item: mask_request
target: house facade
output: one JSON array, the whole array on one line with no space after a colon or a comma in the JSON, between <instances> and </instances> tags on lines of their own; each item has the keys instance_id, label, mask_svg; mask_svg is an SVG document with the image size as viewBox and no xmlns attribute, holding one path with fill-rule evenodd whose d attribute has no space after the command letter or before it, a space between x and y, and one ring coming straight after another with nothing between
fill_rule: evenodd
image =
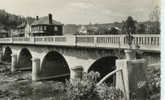
<instances>
[{"instance_id":1,"label":"house facade","mask_svg":"<svg viewBox=\"0 0 165 100\"><path fill-rule=\"evenodd\" d=\"M24 21L23 23L17 26L16 29L16 33L12 35L15 37L24 37L25 33L25 31L26 23Z\"/></svg>"},{"instance_id":2,"label":"house facade","mask_svg":"<svg viewBox=\"0 0 165 100\"><path fill-rule=\"evenodd\" d=\"M60 23L60 22L53 20L52 15L53 14L48 14L48 16L42 17L40 18L37 16L35 21L31 24L31 32L32 36L50 36L59 35L63 35L63 24Z\"/></svg>"},{"instance_id":3,"label":"house facade","mask_svg":"<svg viewBox=\"0 0 165 100\"><path fill-rule=\"evenodd\" d=\"M0 38L10 37L9 36L9 31L2 25L0 25Z\"/></svg>"},{"instance_id":4,"label":"house facade","mask_svg":"<svg viewBox=\"0 0 165 100\"><path fill-rule=\"evenodd\" d=\"M8 31L2 28L0 28L0 38L4 38L9 36Z\"/></svg>"},{"instance_id":5,"label":"house facade","mask_svg":"<svg viewBox=\"0 0 165 100\"><path fill-rule=\"evenodd\" d=\"M27 20L26 22L24 22L18 26L17 27L13 33L12 34L13 37L30 37L31 35L31 27L29 23L28 22Z\"/></svg>"}]
</instances>

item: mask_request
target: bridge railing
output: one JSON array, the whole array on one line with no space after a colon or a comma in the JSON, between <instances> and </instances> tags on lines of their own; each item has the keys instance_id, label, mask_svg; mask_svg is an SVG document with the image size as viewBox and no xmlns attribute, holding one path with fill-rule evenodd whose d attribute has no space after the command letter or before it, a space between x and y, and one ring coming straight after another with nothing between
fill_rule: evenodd
<instances>
[{"instance_id":1,"label":"bridge railing","mask_svg":"<svg viewBox=\"0 0 165 100\"><path fill-rule=\"evenodd\" d=\"M91 35L77 35L76 37L76 41L75 41L77 46L84 47L84 46L87 47L95 47L95 45L96 41L95 36Z\"/></svg>"},{"instance_id":2,"label":"bridge railing","mask_svg":"<svg viewBox=\"0 0 165 100\"><path fill-rule=\"evenodd\" d=\"M100 47L113 48L119 48L121 44L120 40L121 42L121 36L119 35L103 35L101 36L96 36L96 47Z\"/></svg>"},{"instance_id":3,"label":"bridge railing","mask_svg":"<svg viewBox=\"0 0 165 100\"><path fill-rule=\"evenodd\" d=\"M76 36L76 42L77 46L81 46L92 47L105 47L114 48L118 48L120 44L120 40L121 36L119 35L78 35L80 36Z\"/></svg>"},{"instance_id":4,"label":"bridge railing","mask_svg":"<svg viewBox=\"0 0 165 100\"><path fill-rule=\"evenodd\" d=\"M12 38L0 38L0 43L7 44L12 43Z\"/></svg>"},{"instance_id":5,"label":"bridge railing","mask_svg":"<svg viewBox=\"0 0 165 100\"><path fill-rule=\"evenodd\" d=\"M70 46L74 46L75 44L75 37L73 36L45 36L47 37L44 36L40 37L42 36L38 37L35 37L34 42L35 40L35 44L40 45L59 45L63 46L61 45Z\"/></svg>"},{"instance_id":6,"label":"bridge railing","mask_svg":"<svg viewBox=\"0 0 165 100\"><path fill-rule=\"evenodd\" d=\"M77 36L76 38L77 42L77 46L93 47L100 48L100 47L103 48L121 48L119 47L123 44L124 40L123 38L125 37L122 35L84 35L82 36Z\"/></svg>"},{"instance_id":7,"label":"bridge railing","mask_svg":"<svg viewBox=\"0 0 165 100\"><path fill-rule=\"evenodd\" d=\"M134 36L133 45L136 46L132 48L138 48L139 46L139 49L144 50L152 50L159 51L160 49L160 35L151 34L153 35L147 34L137 34L132 36ZM126 37L124 37L124 45L123 43L122 48L128 48L129 47L126 40Z\"/></svg>"},{"instance_id":8,"label":"bridge railing","mask_svg":"<svg viewBox=\"0 0 165 100\"><path fill-rule=\"evenodd\" d=\"M92 47L111 48L121 48L128 49L129 47L129 46L126 39L125 35L83 35L81 36L76 36L76 41L77 46ZM142 34L137 34L132 36L134 36L133 44L131 45L133 45L133 49L139 49L137 48L144 50L152 50L159 51L160 49L160 35Z\"/></svg>"},{"instance_id":9,"label":"bridge railing","mask_svg":"<svg viewBox=\"0 0 165 100\"><path fill-rule=\"evenodd\" d=\"M34 37L13 37L12 40L13 43L18 44L34 44Z\"/></svg>"},{"instance_id":10,"label":"bridge railing","mask_svg":"<svg viewBox=\"0 0 165 100\"><path fill-rule=\"evenodd\" d=\"M18 44L28 44L45 45L49 45L66 46L73 46L82 47L107 48L116 48L127 49L129 48L129 44L128 46L127 41L125 35L80 35L72 36L74 35L71 35L67 36L48 36L30 37L29 38L23 37L3 38L0 38L0 43L7 44L11 43ZM160 35L144 34L135 34L137 35L132 35L134 36L133 45L134 47L132 48L138 48L141 50L145 50L160 51Z\"/></svg>"}]
</instances>

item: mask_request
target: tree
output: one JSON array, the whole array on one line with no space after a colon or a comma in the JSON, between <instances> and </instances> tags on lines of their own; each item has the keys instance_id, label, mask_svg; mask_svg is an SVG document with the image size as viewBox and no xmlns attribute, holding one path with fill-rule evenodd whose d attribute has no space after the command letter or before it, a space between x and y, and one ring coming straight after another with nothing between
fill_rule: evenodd
<instances>
[{"instance_id":1,"label":"tree","mask_svg":"<svg viewBox=\"0 0 165 100\"><path fill-rule=\"evenodd\" d=\"M133 19L130 15L124 23L123 21L122 33L126 34L126 39L128 44L131 49L132 47L131 48L132 42L134 38L132 35L133 34L135 34L136 29L135 25L136 21L134 20Z\"/></svg>"},{"instance_id":2,"label":"tree","mask_svg":"<svg viewBox=\"0 0 165 100\"><path fill-rule=\"evenodd\" d=\"M149 29L147 30L150 30L150 34L160 34L160 9L157 5L150 14L149 16L149 20L153 23L150 25L149 24Z\"/></svg>"},{"instance_id":3,"label":"tree","mask_svg":"<svg viewBox=\"0 0 165 100\"><path fill-rule=\"evenodd\" d=\"M150 21L155 22L160 22L160 9L157 5L150 14L150 16L149 14Z\"/></svg>"},{"instance_id":4,"label":"tree","mask_svg":"<svg viewBox=\"0 0 165 100\"><path fill-rule=\"evenodd\" d=\"M136 20L135 22L131 16L129 16L126 21L126 28L127 34L135 34L136 26L135 28L135 24Z\"/></svg>"},{"instance_id":5,"label":"tree","mask_svg":"<svg viewBox=\"0 0 165 100\"><path fill-rule=\"evenodd\" d=\"M137 33L140 34L144 34L146 31L146 26L144 24L140 24L137 30Z\"/></svg>"}]
</instances>

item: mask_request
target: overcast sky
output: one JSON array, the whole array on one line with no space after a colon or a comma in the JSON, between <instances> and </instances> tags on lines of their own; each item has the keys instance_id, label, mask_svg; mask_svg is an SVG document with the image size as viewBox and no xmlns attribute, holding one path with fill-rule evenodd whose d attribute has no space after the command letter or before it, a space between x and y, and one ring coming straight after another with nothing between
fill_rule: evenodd
<instances>
[{"instance_id":1,"label":"overcast sky","mask_svg":"<svg viewBox=\"0 0 165 100\"><path fill-rule=\"evenodd\" d=\"M1 0L0 3L0 9L4 9L9 12L12 13L25 16L30 16L34 17L38 15L39 16L45 16L49 13L53 13L53 18L65 24L88 24L89 22L94 23L108 23L116 21L120 21L125 20L127 16L131 16L138 21L144 21L148 20L149 13L152 11L155 6L159 5L159 0Z\"/></svg>"}]
</instances>

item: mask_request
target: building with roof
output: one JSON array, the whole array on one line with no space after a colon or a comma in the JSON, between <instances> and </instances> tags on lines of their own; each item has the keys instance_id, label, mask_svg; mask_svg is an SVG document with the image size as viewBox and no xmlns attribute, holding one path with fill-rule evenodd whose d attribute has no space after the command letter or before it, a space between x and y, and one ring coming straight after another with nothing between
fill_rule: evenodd
<instances>
[{"instance_id":1,"label":"building with roof","mask_svg":"<svg viewBox=\"0 0 165 100\"><path fill-rule=\"evenodd\" d=\"M27 19L27 21L22 23L23 24L18 25L12 34L13 37L30 37L31 35L31 27L28 21Z\"/></svg>"},{"instance_id":2,"label":"building with roof","mask_svg":"<svg viewBox=\"0 0 165 100\"><path fill-rule=\"evenodd\" d=\"M0 29L0 38L3 38L8 37L8 31L4 29Z\"/></svg>"},{"instance_id":3,"label":"building with roof","mask_svg":"<svg viewBox=\"0 0 165 100\"><path fill-rule=\"evenodd\" d=\"M121 34L121 29L118 27L109 27L106 33L106 34L117 35Z\"/></svg>"},{"instance_id":4,"label":"building with roof","mask_svg":"<svg viewBox=\"0 0 165 100\"><path fill-rule=\"evenodd\" d=\"M52 15L53 14L48 14L48 16L42 17L40 18L37 16L35 21L31 24L31 34L34 36L48 36L59 35L63 35L63 25L62 23L55 20L53 20Z\"/></svg>"},{"instance_id":5,"label":"building with roof","mask_svg":"<svg viewBox=\"0 0 165 100\"><path fill-rule=\"evenodd\" d=\"M78 34L81 35L96 35L98 32L98 28L94 26L89 25L91 26L85 25L87 26L83 25L78 29Z\"/></svg>"},{"instance_id":6,"label":"building with roof","mask_svg":"<svg viewBox=\"0 0 165 100\"><path fill-rule=\"evenodd\" d=\"M17 26L16 28L16 32L17 33L13 34L13 36L18 37L24 37L26 24L24 21L23 23Z\"/></svg>"},{"instance_id":7,"label":"building with roof","mask_svg":"<svg viewBox=\"0 0 165 100\"><path fill-rule=\"evenodd\" d=\"M87 28L85 26L81 26L78 30L79 34L83 35L87 35Z\"/></svg>"},{"instance_id":8,"label":"building with roof","mask_svg":"<svg viewBox=\"0 0 165 100\"><path fill-rule=\"evenodd\" d=\"M5 26L0 26L0 38L4 38L9 36L8 32L9 33L4 27Z\"/></svg>"}]
</instances>

